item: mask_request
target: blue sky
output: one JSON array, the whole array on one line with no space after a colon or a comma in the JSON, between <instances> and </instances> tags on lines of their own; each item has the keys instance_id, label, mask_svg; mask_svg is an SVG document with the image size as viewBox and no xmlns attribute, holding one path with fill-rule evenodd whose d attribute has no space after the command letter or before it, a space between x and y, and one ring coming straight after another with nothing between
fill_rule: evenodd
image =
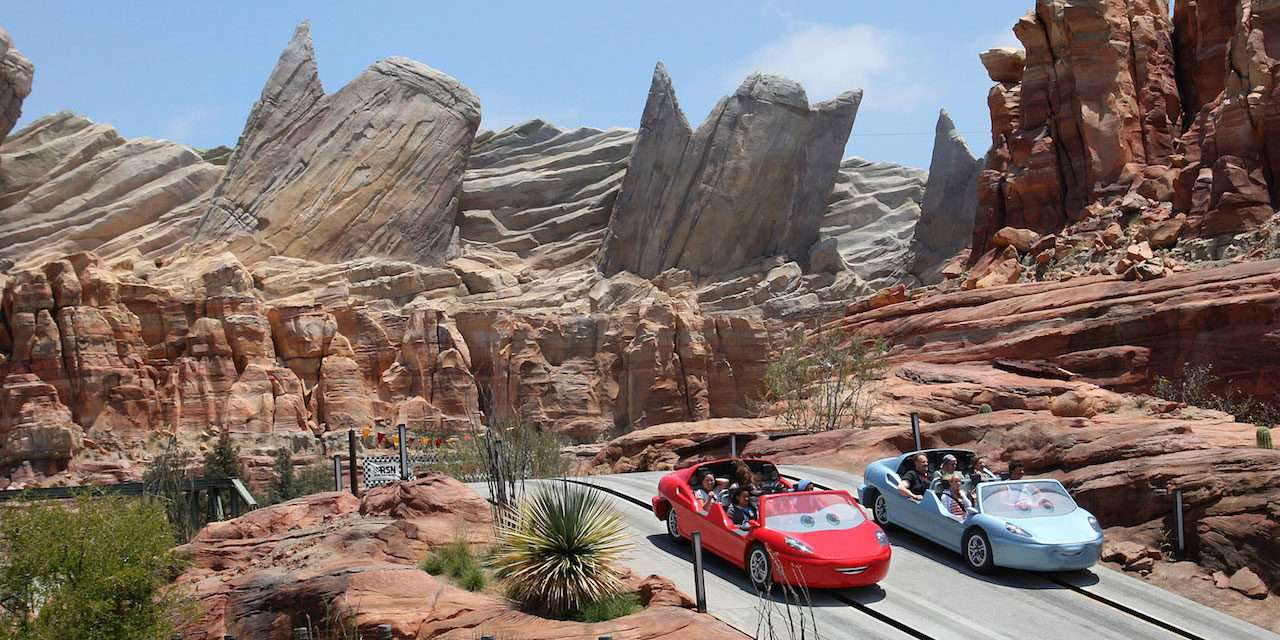
<instances>
[{"instance_id":1,"label":"blue sky","mask_svg":"<svg viewBox=\"0 0 1280 640\"><path fill-rule=\"evenodd\" d=\"M850 87L866 91L846 154L927 167L938 108L948 108L976 155L989 147L989 123L985 97L991 84L978 59L980 49L1015 43L1009 27L1034 4L1033 0L859 0L799 2L583 2L566 1L454 3L407 2L164 2L148 0L104 3L53 1L7 5L0 23L37 67L33 92L24 105L22 123L64 108L116 126L124 135L167 138L202 147L235 143L246 117L278 55L299 21L310 19L324 88L334 91L380 57L404 54L455 76L480 96L484 128L498 128L539 116L562 126L636 127L655 61L665 61L688 119L697 127L718 98L734 89L750 70L776 71L803 82L812 101L829 98Z\"/></svg>"}]
</instances>

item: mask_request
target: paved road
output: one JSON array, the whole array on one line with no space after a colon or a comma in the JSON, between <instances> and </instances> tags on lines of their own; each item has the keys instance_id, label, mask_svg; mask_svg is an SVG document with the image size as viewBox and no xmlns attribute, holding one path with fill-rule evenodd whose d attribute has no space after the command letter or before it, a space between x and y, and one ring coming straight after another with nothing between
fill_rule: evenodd
<instances>
[{"instance_id":1,"label":"paved road","mask_svg":"<svg viewBox=\"0 0 1280 640\"><path fill-rule=\"evenodd\" d=\"M1225 638L1280 640L1277 635L1101 566L1085 572L1050 576L1007 570L985 577L971 572L959 556L907 532L897 529L889 533L894 547L889 575L874 588L812 593L814 617L823 638L915 639L985 638L1014 640L1180 638L1185 637L1097 599L1114 601L1142 615L1158 619L1206 640ZM633 532L635 545L627 564L639 575L654 573L669 577L685 592L694 593L691 548L668 540L663 522L630 501L616 496L619 511ZM780 603L762 603L741 570L707 553L706 586L709 612L751 636L755 635L765 607L774 607L775 623L781 619ZM584 477L576 480L594 484L647 504L663 472ZM861 479L839 471L782 465L783 474L807 478L827 486L855 491Z\"/></svg>"}]
</instances>

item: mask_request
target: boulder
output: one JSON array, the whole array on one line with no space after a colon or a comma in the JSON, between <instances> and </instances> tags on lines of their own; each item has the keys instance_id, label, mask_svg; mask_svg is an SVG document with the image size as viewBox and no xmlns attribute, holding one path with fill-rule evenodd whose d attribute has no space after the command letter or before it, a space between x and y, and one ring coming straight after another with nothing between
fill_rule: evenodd
<instances>
[{"instance_id":1,"label":"boulder","mask_svg":"<svg viewBox=\"0 0 1280 640\"><path fill-rule=\"evenodd\" d=\"M1003 227L993 236L991 244L995 247L1001 249L1012 246L1021 254L1026 254L1040 239L1040 234L1028 229L1017 229L1010 227Z\"/></svg>"},{"instance_id":2,"label":"boulder","mask_svg":"<svg viewBox=\"0 0 1280 640\"><path fill-rule=\"evenodd\" d=\"M21 108L23 101L31 92L35 66L13 45L10 36L4 29L0 27L0 142L1 144L21 116Z\"/></svg>"},{"instance_id":3,"label":"boulder","mask_svg":"<svg viewBox=\"0 0 1280 640\"><path fill-rule=\"evenodd\" d=\"M995 82L1017 83L1022 81L1026 60L1026 52L1020 48L1010 47L999 47L986 50L980 53L981 62L986 69L991 80Z\"/></svg>"},{"instance_id":4,"label":"boulder","mask_svg":"<svg viewBox=\"0 0 1280 640\"><path fill-rule=\"evenodd\" d=\"M1242 567L1230 576L1229 583L1230 588L1254 599L1265 599L1269 591L1267 586L1249 567Z\"/></svg>"},{"instance_id":5,"label":"boulder","mask_svg":"<svg viewBox=\"0 0 1280 640\"><path fill-rule=\"evenodd\" d=\"M657 64L635 144L600 255L599 269L608 276L625 270L649 279L670 268L686 269L697 276L723 274L776 254L802 261L816 239L832 184L862 95L853 91L811 107L803 89L795 82L774 76L752 74L733 94L721 100L698 131L692 131L680 109L664 65ZM737 230L726 242L724 228Z\"/></svg>"},{"instance_id":6,"label":"boulder","mask_svg":"<svg viewBox=\"0 0 1280 640\"><path fill-rule=\"evenodd\" d=\"M813 273L840 273L849 269L840 252L838 242L835 238L829 238L816 242L810 249L808 257L809 270Z\"/></svg>"},{"instance_id":7,"label":"boulder","mask_svg":"<svg viewBox=\"0 0 1280 640\"><path fill-rule=\"evenodd\" d=\"M1175 246L1186 225L1185 220L1185 215L1180 214L1179 217L1151 224L1144 228L1143 233L1152 249L1166 249Z\"/></svg>"},{"instance_id":8,"label":"boulder","mask_svg":"<svg viewBox=\"0 0 1280 640\"><path fill-rule=\"evenodd\" d=\"M409 59L394 57L377 62L335 93L325 95L320 83L308 26L304 21L283 52L247 122L213 200L195 233L198 241L231 240L231 250L248 262L276 255L330 261L372 256L407 259L424 265L439 264L450 256L466 157L480 119L479 101L468 89L446 74Z\"/></svg>"}]
</instances>

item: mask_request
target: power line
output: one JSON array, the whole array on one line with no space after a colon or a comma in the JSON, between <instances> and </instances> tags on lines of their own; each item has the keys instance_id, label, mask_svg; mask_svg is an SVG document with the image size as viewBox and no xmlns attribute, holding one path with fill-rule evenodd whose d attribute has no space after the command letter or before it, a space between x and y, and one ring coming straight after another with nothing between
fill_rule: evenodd
<instances>
[{"instance_id":1,"label":"power line","mask_svg":"<svg viewBox=\"0 0 1280 640\"><path fill-rule=\"evenodd\" d=\"M934 131L924 132L891 132L869 133L859 133L855 131L851 133L851 137L880 137L903 136L932 136L937 134ZM970 130L968 131L956 131L956 133L965 134L969 134L990 133L986 130Z\"/></svg>"}]
</instances>

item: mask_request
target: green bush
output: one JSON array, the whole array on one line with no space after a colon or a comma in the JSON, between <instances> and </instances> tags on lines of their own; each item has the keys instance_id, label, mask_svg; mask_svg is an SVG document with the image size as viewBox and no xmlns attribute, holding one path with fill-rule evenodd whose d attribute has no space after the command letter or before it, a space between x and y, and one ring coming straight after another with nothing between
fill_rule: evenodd
<instances>
[{"instance_id":1,"label":"green bush","mask_svg":"<svg viewBox=\"0 0 1280 640\"><path fill-rule=\"evenodd\" d=\"M992 407L987 403L982 403L979 408L979 413L984 414L988 414L992 412Z\"/></svg>"},{"instance_id":2,"label":"green bush","mask_svg":"<svg viewBox=\"0 0 1280 640\"><path fill-rule=\"evenodd\" d=\"M162 640L168 638L186 608L176 591L162 589L181 567L171 552L175 534L167 521L165 503L156 499L81 496L71 501L58 503L47 502L5 507L0 527L0 613L0 640Z\"/></svg>"},{"instance_id":3,"label":"green bush","mask_svg":"<svg viewBox=\"0 0 1280 640\"><path fill-rule=\"evenodd\" d=\"M204 456L204 476L210 478L240 478L244 476L240 463L239 449L232 444L228 429L223 429L214 445Z\"/></svg>"},{"instance_id":4,"label":"green bush","mask_svg":"<svg viewBox=\"0 0 1280 640\"><path fill-rule=\"evenodd\" d=\"M281 448L275 455L273 466L275 477L270 488L269 499L273 504L290 500L295 498L334 490L333 468L331 463L322 460L306 466L299 470L295 470L291 451L287 448Z\"/></svg>"},{"instance_id":5,"label":"green bush","mask_svg":"<svg viewBox=\"0 0 1280 640\"><path fill-rule=\"evenodd\" d=\"M586 604L580 611L577 617L579 621L588 623L601 622L611 620L635 613L642 608L637 593L622 593L600 601Z\"/></svg>"},{"instance_id":6,"label":"green bush","mask_svg":"<svg viewBox=\"0 0 1280 640\"><path fill-rule=\"evenodd\" d=\"M461 587L470 591L479 591L487 585L487 577L484 573L480 562L465 541L457 540L433 550L420 564L420 568L427 573L438 576L446 576L455 580Z\"/></svg>"},{"instance_id":7,"label":"green bush","mask_svg":"<svg viewBox=\"0 0 1280 640\"><path fill-rule=\"evenodd\" d=\"M504 579L509 595L533 612L561 619L592 602L602 602L625 591L621 571L617 565L629 545L627 529L606 495L595 489L565 482L538 486L525 500L517 516L499 526L497 548L491 563L499 578Z\"/></svg>"}]
</instances>

